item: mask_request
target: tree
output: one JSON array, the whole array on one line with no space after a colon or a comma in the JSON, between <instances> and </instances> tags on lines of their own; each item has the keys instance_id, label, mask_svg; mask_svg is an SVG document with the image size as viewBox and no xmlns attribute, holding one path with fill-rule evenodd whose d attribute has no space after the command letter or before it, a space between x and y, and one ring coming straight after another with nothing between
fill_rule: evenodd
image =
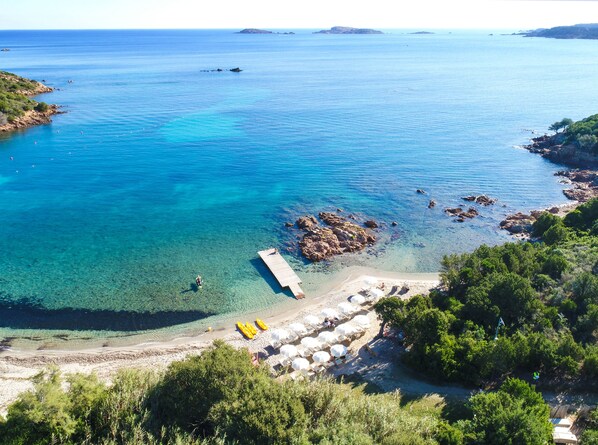
<instances>
[{"instance_id":1,"label":"tree","mask_svg":"<svg viewBox=\"0 0 598 445\"><path fill-rule=\"evenodd\" d=\"M541 394L528 384L518 379L506 379L499 391L478 394L469 399L469 403L474 418L464 423L463 427L467 443L483 443L487 445L533 445L548 444L552 442L552 425L549 420L549 407L543 400Z\"/></svg>"},{"instance_id":2,"label":"tree","mask_svg":"<svg viewBox=\"0 0 598 445\"><path fill-rule=\"evenodd\" d=\"M560 129L567 129L573 122L573 120L569 118L564 118L560 121L558 121L549 126L548 130L553 131L554 131L558 133Z\"/></svg>"},{"instance_id":3,"label":"tree","mask_svg":"<svg viewBox=\"0 0 598 445\"><path fill-rule=\"evenodd\" d=\"M209 421L208 416L212 407L222 401L236 398L244 381L259 373L266 371L254 367L249 354L246 350L238 350L222 341L215 341L211 348L203 352L201 356L193 356L181 361L172 363L151 398L155 420L158 424L175 425L185 430L190 431L198 428L208 432L213 430L213 424Z\"/></svg>"},{"instance_id":4,"label":"tree","mask_svg":"<svg viewBox=\"0 0 598 445\"><path fill-rule=\"evenodd\" d=\"M533 227L532 234L535 237L542 237L546 231L555 225L561 224L562 226L563 223L561 218L555 215L548 212L543 212L533 224L532 229Z\"/></svg>"}]
</instances>

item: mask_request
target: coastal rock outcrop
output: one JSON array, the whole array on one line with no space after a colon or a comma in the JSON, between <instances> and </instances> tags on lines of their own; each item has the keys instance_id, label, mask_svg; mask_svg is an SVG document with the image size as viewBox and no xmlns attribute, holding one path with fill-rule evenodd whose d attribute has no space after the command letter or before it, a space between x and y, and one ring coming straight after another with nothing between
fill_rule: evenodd
<instances>
[{"instance_id":1,"label":"coastal rock outcrop","mask_svg":"<svg viewBox=\"0 0 598 445\"><path fill-rule=\"evenodd\" d=\"M296 223L299 228L304 230L311 229L313 226L318 225L318 220L312 215L307 215L297 219Z\"/></svg>"},{"instance_id":2,"label":"coastal rock outcrop","mask_svg":"<svg viewBox=\"0 0 598 445\"><path fill-rule=\"evenodd\" d=\"M48 105L47 111L38 111L34 110L26 111L23 116L17 117L12 121L0 125L0 133L4 133L37 125L47 124L51 122L51 116L62 113L57 105Z\"/></svg>"},{"instance_id":3,"label":"coastal rock outcrop","mask_svg":"<svg viewBox=\"0 0 598 445\"><path fill-rule=\"evenodd\" d=\"M376 221L372 220L368 220L364 222L364 225L369 228L378 228L379 226Z\"/></svg>"},{"instance_id":4,"label":"coastal rock outcrop","mask_svg":"<svg viewBox=\"0 0 598 445\"><path fill-rule=\"evenodd\" d=\"M520 212L507 216L500 224L500 228L506 230L512 234L527 234L531 233L533 223L536 221L536 217L531 214L527 214Z\"/></svg>"},{"instance_id":5,"label":"coastal rock outcrop","mask_svg":"<svg viewBox=\"0 0 598 445\"><path fill-rule=\"evenodd\" d=\"M462 199L469 202L474 202L481 205L486 206L488 206L494 204L497 200L496 198L492 198L486 195L471 195L469 196L463 197Z\"/></svg>"},{"instance_id":6,"label":"coastal rock outcrop","mask_svg":"<svg viewBox=\"0 0 598 445\"><path fill-rule=\"evenodd\" d=\"M448 214L455 217L457 222L463 222L467 219L471 219L475 217L479 214L475 208L471 207L466 210L460 207L454 208L445 208L444 211Z\"/></svg>"},{"instance_id":7,"label":"coastal rock outcrop","mask_svg":"<svg viewBox=\"0 0 598 445\"><path fill-rule=\"evenodd\" d=\"M359 251L372 244L376 241L376 236L367 229L360 226L334 213L326 212L322 212L317 215L323 221L326 226L319 225L317 220L312 214L301 218L297 221L297 225L301 228L306 231L299 244L301 251L305 257L312 261L316 262L324 260L343 253Z\"/></svg>"}]
</instances>

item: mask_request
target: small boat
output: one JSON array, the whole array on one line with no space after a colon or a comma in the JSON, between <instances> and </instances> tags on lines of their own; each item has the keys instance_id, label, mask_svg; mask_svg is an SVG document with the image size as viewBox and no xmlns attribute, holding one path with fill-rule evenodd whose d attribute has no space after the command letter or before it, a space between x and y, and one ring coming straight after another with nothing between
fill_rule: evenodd
<instances>
[{"instance_id":1,"label":"small boat","mask_svg":"<svg viewBox=\"0 0 598 445\"><path fill-rule=\"evenodd\" d=\"M245 323L246 328L254 337L257 333L257 330L251 323L247 322L248 323Z\"/></svg>"},{"instance_id":2,"label":"small boat","mask_svg":"<svg viewBox=\"0 0 598 445\"><path fill-rule=\"evenodd\" d=\"M253 338L253 334L246 328L245 324L244 324L239 321L236 325L239 330L247 339L251 339Z\"/></svg>"},{"instance_id":3,"label":"small boat","mask_svg":"<svg viewBox=\"0 0 598 445\"><path fill-rule=\"evenodd\" d=\"M267 324L262 320L260 319L256 319L256 324L260 329L264 330L268 330L269 328Z\"/></svg>"}]
</instances>

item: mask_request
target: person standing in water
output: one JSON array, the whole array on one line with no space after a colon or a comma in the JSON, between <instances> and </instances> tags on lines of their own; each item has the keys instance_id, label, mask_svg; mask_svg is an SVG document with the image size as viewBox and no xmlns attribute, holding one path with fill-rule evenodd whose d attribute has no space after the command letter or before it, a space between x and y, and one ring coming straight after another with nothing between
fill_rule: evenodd
<instances>
[{"instance_id":1,"label":"person standing in water","mask_svg":"<svg viewBox=\"0 0 598 445\"><path fill-rule=\"evenodd\" d=\"M198 287L202 287L203 281L201 276L199 274L196 278L196 283Z\"/></svg>"}]
</instances>

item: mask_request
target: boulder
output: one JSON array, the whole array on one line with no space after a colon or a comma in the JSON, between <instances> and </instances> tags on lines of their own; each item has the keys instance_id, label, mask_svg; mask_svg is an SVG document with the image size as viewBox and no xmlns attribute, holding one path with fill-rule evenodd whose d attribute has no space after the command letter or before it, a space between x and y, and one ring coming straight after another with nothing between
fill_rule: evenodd
<instances>
[{"instance_id":1,"label":"boulder","mask_svg":"<svg viewBox=\"0 0 598 445\"><path fill-rule=\"evenodd\" d=\"M305 215L307 216L300 217L296 222L297 226L301 229L309 229L316 225L318 225L318 222L316 218L312 215Z\"/></svg>"},{"instance_id":2,"label":"boulder","mask_svg":"<svg viewBox=\"0 0 598 445\"><path fill-rule=\"evenodd\" d=\"M430 208L430 209L435 207L436 205L436 201L432 199L432 200L429 201L428 208Z\"/></svg>"},{"instance_id":3,"label":"boulder","mask_svg":"<svg viewBox=\"0 0 598 445\"><path fill-rule=\"evenodd\" d=\"M373 220L368 220L364 222L364 225L369 228L377 228L379 227L377 223Z\"/></svg>"}]
</instances>

